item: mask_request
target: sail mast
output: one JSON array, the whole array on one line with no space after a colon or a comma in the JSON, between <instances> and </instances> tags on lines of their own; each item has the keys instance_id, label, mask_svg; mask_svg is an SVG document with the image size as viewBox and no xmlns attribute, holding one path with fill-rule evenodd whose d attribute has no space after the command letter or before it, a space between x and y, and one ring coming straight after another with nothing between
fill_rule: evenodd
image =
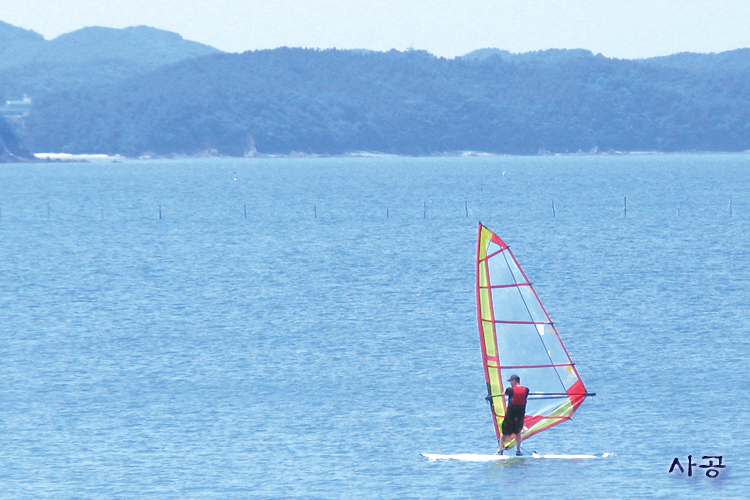
<instances>
[{"instance_id":1,"label":"sail mast","mask_svg":"<svg viewBox=\"0 0 750 500\"><path fill-rule=\"evenodd\" d=\"M477 312L483 363L488 394L486 399L489 403L493 416L493 424L498 441L501 437L501 426L506 410L500 371L494 323L494 315L488 287L488 272L486 256L487 246L487 236L484 228L480 222L479 227L476 267L476 286ZM483 316L489 318L489 322L483 320Z\"/></svg>"}]
</instances>

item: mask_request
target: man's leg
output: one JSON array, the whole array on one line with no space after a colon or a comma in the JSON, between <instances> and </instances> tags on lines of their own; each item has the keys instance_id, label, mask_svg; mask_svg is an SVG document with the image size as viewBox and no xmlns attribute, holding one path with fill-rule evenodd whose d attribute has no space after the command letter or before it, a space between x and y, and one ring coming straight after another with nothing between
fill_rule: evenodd
<instances>
[{"instance_id":1,"label":"man's leg","mask_svg":"<svg viewBox=\"0 0 750 500\"><path fill-rule=\"evenodd\" d=\"M517 452L519 455L521 452L521 433L516 433L515 436Z\"/></svg>"},{"instance_id":2,"label":"man's leg","mask_svg":"<svg viewBox=\"0 0 750 500\"><path fill-rule=\"evenodd\" d=\"M498 454L502 454L504 449L505 445L506 436L503 434L502 433L500 441L499 446Z\"/></svg>"}]
</instances>

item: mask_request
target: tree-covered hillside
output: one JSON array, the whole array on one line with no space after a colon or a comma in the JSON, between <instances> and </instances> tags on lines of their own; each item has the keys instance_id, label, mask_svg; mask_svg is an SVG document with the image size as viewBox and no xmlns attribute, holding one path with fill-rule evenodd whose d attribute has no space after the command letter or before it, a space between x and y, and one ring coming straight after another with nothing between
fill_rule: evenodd
<instances>
[{"instance_id":1,"label":"tree-covered hillside","mask_svg":"<svg viewBox=\"0 0 750 500\"><path fill-rule=\"evenodd\" d=\"M9 122L0 116L0 163L14 162L32 161L32 155L24 148Z\"/></svg>"},{"instance_id":2,"label":"tree-covered hillside","mask_svg":"<svg viewBox=\"0 0 750 500\"><path fill-rule=\"evenodd\" d=\"M228 155L292 153L337 154L362 150L401 154L434 154L450 151L470 150L515 154L550 152L659 150L664 151L742 151L750 149L750 56L747 50L713 55L686 54L636 61L611 59L582 50L553 50L524 54L490 53L448 60L419 51L387 52L281 49L233 54L217 54L185 60L126 81L98 87L81 87L51 94L37 103L27 122L27 141L34 151L61 151L75 153L163 154L198 154L207 150Z\"/></svg>"},{"instance_id":3,"label":"tree-covered hillside","mask_svg":"<svg viewBox=\"0 0 750 500\"><path fill-rule=\"evenodd\" d=\"M86 28L62 35L49 41L33 31L22 29L0 21L0 100L20 99L25 93L36 100L51 92L57 92L67 89L112 84L133 76L155 70L164 65L203 55L219 53L217 49L195 42L185 40L178 34L143 26L118 29L95 27Z\"/></svg>"}]
</instances>

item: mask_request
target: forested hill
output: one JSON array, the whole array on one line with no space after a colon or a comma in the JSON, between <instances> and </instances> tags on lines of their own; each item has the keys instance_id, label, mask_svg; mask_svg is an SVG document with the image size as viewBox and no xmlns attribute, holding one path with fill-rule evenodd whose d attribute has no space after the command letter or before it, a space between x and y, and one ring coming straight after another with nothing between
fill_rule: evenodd
<instances>
[{"instance_id":1,"label":"forested hill","mask_svg":"<svg viewBox=\"0 0 750 500\"><path fill-rule=\"evenodd\" d=\"M0 163L32 161L32 155L25 149L12 129L11 125L0 116Z\"/></svg>"},{"instance_id":2,"label":"forested hill","mask_svg":"<svg viewBox=\"0 0 750 500\"><path fill-rule=\"evenodd\" d=\"M418 155L467 150L514 154L590 151L742 151L750 149L750 50L745 49L721 54L686 54L643 60L614 60L582 50L554 50L524 54L483 53L481 57L442 59L421 51L385 52L293 49L283 48L239 54L216 54L184 60L132 79L96 87L81 87L51 94L37 102L26 123L26 144L34 151L144 155L199 154L206 151L227 155L310 153L329 154L363 151Z\"/></svg>"},{"instance_id":3,"label":"forested hill","mask_svg":"<svg viewBox=\"0 0 750 500\"><path fill-rule=\"evenodd\" d=\"M99 27L89 27L65 34L49 41L37 33L0 21L0 100L19 99L25 94L37 99L48 93L67 89L117 83L123 79L154 70L164 65L202 55L220 53L215 48L192 41L184 40L179 34L143 26L118 29Z\"/></svg>"}]
</instances>

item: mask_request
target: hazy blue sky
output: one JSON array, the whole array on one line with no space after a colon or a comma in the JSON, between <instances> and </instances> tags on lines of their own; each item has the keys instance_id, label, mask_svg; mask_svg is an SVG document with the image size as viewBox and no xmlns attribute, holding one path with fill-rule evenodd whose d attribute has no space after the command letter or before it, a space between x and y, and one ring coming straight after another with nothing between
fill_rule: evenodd
<instances>
[{"instance_id":1,"label":"hazy blue sky","mask_svg":"<svg viewBox=\"0 0 750 500\"><path fill-rule=\"evenodd\" d=\"M233 52L282 46L361 48L380 50L413 48L426 50L440 56L453 57L479 48L495 47L516 52L553 48L585 48L611 57L634 58L669 54L682 51L717 52L750 46L750 0L379 0L105 0L0 0L0 20L40 33L49 39L86 26L123 27L145 25L180 33L183 37Z\"/></svg>"}]
</instances>

